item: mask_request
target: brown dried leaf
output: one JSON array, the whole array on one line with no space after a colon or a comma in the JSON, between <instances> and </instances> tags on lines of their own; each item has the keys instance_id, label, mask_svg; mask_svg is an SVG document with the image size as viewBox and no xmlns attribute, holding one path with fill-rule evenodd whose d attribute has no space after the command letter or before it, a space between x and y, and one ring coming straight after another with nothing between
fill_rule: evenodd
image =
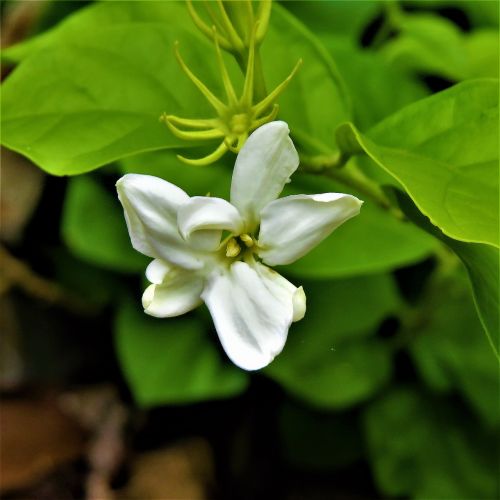
<instances>
[{"instance_id":1,"label":"brown dried leaf","mask_svg":"<svg viewBox=\"0 0 500 500\"><path fill-rule=\"evenodd\" d=\"M44 173L25 158L14 152L4 148L0 148L0 160L1 164L0 177L0 240L8 242L14 242L20 238L23 229L36 206L40 197L43 185Z\"/></svg>"},{"instance_id":2,"label":"brown dried leaf","mask_svg":"<svg viewBox=\"0 0 500 500\"><path fill-rule=\"evenodd\" d=\"M192 438L169 447L141 454L133 461L131 478L126 487L117 496L121 499L131 499L152 500L165 499L188 500L203 500L209 497L207 492L214 480L214 469L212 451L207 441L200 438Z\"/></svg>"},{"instance_id":3,"label":"brown dried leaf","mask_svg":"<svg viewBox=\"0 0 500 500\"><path fill-rule=\"evenodd\" d=\"M1 456L0 490L2 491L27 487L39 480L62 464L81 456L84 450L84 440L83 433L78 425L59 410L55 401L51 399L26 399L22 400L4 400L0 408L0 430L2 438L0 442Z\"/></svg>"},{"instance_id":4,"label":"brown dried leaf","mask_svg":"<svg viewBox=\"0 0 500 500\"><path fill-rule=\"evenodd\" d=\"M5 391L13 391L22 384L24 376L24 363L20 347L19 330L19 326L14 308L11 300L8 295L2 295L0 289L0 332L3 332L0 336L0 390Z\"/></svg>"}]
</instances>

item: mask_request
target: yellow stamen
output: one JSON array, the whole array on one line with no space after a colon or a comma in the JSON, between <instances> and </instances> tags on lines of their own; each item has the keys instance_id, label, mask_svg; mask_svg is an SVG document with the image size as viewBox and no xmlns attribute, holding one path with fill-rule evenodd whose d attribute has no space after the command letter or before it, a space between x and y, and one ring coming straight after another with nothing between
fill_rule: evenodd
<instances>
[{"instance_id":1,"label":"yellow stamen","mask_svg":"<svg viewBox=\"0 0 500 500\"><path fill-rule=\"evenodd\" d=\"M231 258L234 257L238 256L241 251L241 247L238 244L235 238L231 238L228 243L226 249L226 256Z\"/></svg>"},{"instance_id":2,"label":"yellow stamen","mask_svg":"<svg viewBox=\"0 0 500 500\"><path fill-rule=\"evenodd\" d=\"M253 238L249 235L247 234L243 234L239 236L239 237L246 247L251 248L254 244Z\"/></svg>"}]
</instances>

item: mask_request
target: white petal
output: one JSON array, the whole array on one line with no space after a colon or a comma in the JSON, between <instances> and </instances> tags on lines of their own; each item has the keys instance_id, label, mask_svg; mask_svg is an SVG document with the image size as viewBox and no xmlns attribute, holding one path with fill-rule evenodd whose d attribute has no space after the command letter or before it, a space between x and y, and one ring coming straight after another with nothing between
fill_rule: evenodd
<instances>
[{"instance_id":1,"label":"white petal","mask_svg":"<svg viewBox=\"0 0 500 500\"><path fill-rule=\"evenodd\" d=\"M172 271L173 267L164 261L160 259L154 259L148 266L145 273L147 278L151 283L156 284L161 284L164 280L168 273Z\"/></svg>"},{"instance_id":2,"label":"white petal","mask_svg":"<svg viewBox=\"0 0 500 500\"><path fill-rule=\"evenodd\" d=\"M226 230L236 234L240 234L243 228L243 221L237 209L227 201L219 198L205 197L192 197L179 209L178 216L178 226L181 233L184 238L192 243L195 247L207 250L213 250L219 246L222 230Z\"/></svg>"},{"instance_id":3,"label":"white petal","mask_svg":"<svg viewBox=\"0 0 500 500\"><path fill-rule=\"evenodd\" d=\"M212 275L203 293L202 297L210 311L219 337L223 347L229 358L238 366L246 370L257 370L269 364L283 349L293 316L293 309L291 301L283 300L281 293L273 293L265 280L256 271L244 262L236 262L228 269Z\"/></svg>"},{"instance_id":4,"label":"white petal","mask_svg":"<svg viewBox=\"0 0 500 500\"><path fill-rule=\"evenodd\" d=\"M161 258L166 261L187 269L199 269L203 264L199 254L191 249L181 236L177 227L177 214L179 207L188 201L189 197L183 190L168 182L153 176L134 174L127 174L117 182L118 196L124 208L126 221L133 247L140 252L152 257Z\"/></svg>"},{"instance_id":5,"label":"white petal","mask_svg":"<svg viewBox=\"0 0 500 500\"><path fill-rule=\"evenodd\" d=\"M289 136L289 130L287 124L281 121L275 121L267 124L255 130L247 140L237 157L232 178L231 193L231 203L237 207L245 220L254 225L258 224L260 211L269 202L277 198L286 183L299 164L299 157Z\"/></svg>"},{"instance_id":6,"label":"white petal","mask_svg":"<svg viewBox=\"0 0 500 500\"><path fill-rule=\"evenodd\" d=\"M168 278L167 281L161 284L153 284L148 287L143 294L142 301L145 312L150 315L161 318L177 316L185 313L200 305L201 301L200 297L203 287L203 279L194 273L186 272L177 272L172 279Z\"/></svg>"},{"instance_id":7,"label":"white petal","mask_svg":"<svg viewBox=\"0 0 500 500\"><path fill-rule=\"evenodd\" d=\"M295 322L300 320L304 317L306 310L306 297L302 287L297 288L291 283L277 272L266 266L256 262L254 268L262 279L265 285L273 295L280 297L280 300L284 301L288 301L292 303L293 311L293 321Z\"/></svg>"},{"instance_id":8,"label":"white petal","mask_svg":"<svg viewBox=\"0 0 500 500\"><path fill-rule=\"evenodd\" d=\"M260 247L259 254L266 264L273 265L288 264L303 256L331 233L335 229L346 221L359 213L362 201L353 196L340 193L326 193L313 195L295 195L282 198L271 202L261 211L261 223L258 243Z\"/></svg>"}]
</instances>

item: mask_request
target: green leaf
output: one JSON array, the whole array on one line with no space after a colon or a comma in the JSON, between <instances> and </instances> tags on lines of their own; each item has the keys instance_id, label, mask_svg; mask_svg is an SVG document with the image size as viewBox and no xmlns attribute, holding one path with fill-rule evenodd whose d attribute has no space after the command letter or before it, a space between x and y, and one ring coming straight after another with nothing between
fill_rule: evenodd
<instances>
[{"instance_id":1,"label":"green leaf","mask_svg":"<svg viewBox=\"0 0 500 500\"><path fill-rule=\"evenodd\" d=\"M303 2L283 2L283 5L299 19L313 32L323 41L331 34L357 42L361 35L363 30L380 9L379 3L374 0L366 0L362 2L352 2L352 0L318 1L312 1Z\"/></svg>"},{"instance_id":2,"label":"green leaf","mask_svg":"<svg viewBox=\"0 0 500 500\"><path fill-rule=\"evenodd\" d=\"M49 43L53 34L52 29L46 32L27 39L14 45L1 50L0 54L2 63L9 64L17 64L19 63L30 55L44 46L48 41Z\"/></svg>"},{"instance_id":3,"label":"green leaf","mask_svg":"<svg viewBox=\"0 0 500 500\"><path fill-rule=\"evenodd\" d=\"M476 26L499 27L499 13L498 2L495 0L484 0L480 1L474 0L465 0L460 3L460 7L465 10L472 23Z\"/></svg>"},{"instance_id":4,"label":"green leaf","mask_svg":"<svg viewBox=\"0 0 500 500\"><path fill-rule=\"evenodd\" d=\"M74 177L69 181L65 201L61 226L62 236L65 243L74 254L83 260L102 267L117 271L134 272L144 271L149 260L132 248L121 206L116 195L110 193L95 179L88 176Z\"/></svg>"},{"instance_id":5,"label":"green leaf","mask_svg":"<svg viewBox=\"0 0 500 500\"><path fill-rule=\"evenodd\" d=\"M457 8L465 12L466 15L473 27L494 27L498 28L499 24L499 15L498 0L427 0L425 4L425 8ZM422 0L405 0L404 4L410 6L422 8Z\"/></svg>"},{"instance_id":6,"label":"green leaf","mask_svg":"<svg viewBox=\"0 0 500 500\"><path fill-rule=\"evenodd\" d=\"M446 280L439 288L426 295L423 299L428 305L418 327L412 330L413 341L410 346L410 351L425 381L436 391L461 391L487 424L492 427L498 424L498 408L490 403L497 398L499 389L498 372L499 368L497 360L491 355L490 347L482 334L482 327L477 317L472 299L462 279L455 278Z\"/></svg>"},{"instance_id":7,"label":"green leaf","mask_svg":"<svg viewBox=\"0 0 500 500\"><path fill-rule=\"evenodd\" d=\"M347 152L355 153L363 151L402 185L422 212L447 235L458 240L499 246L498 191L498 80L478 80L464 83L408 106L377 125L366 137L348 123L339 128L338 137L341 147Z\"/></svg>"},{"instance_id":8,"label":"green leaf","mask_svg":"<svg viewBox=\"0 0 500 500\"><path fill-rule=\"evenodd\" d=\"M182 2L104 2L80 11L21 50L22 62L4 82L2 94L2 141L6 146L27 156L47 171L56 175L73 175L91 170L110 162L130 155L153 150L192 146L174 137L158 119L163 112L189 117L211 117L213 113L199 92L183 73L174 56L173 47L176 40L181 41L181 51L187 62L210 88L221 91L220 77L216 75L215 51L213 45L196 30ZM345 96L339 76L329 55L306 29L287 12L275 5L269 31L263 51L265 75L272 86L281 82L302 55L305 64L281 99L282 118L288 121L293 132L305 137L311 134L320 143L333 144L333 133L336 126L349 118ZM315 93L303 92L314 85Z\"/></svg>"},{"instance_id":9,"label":"green leaf","mask_svg":"<svg viewBox=\"0 0 500 500\"><path fill-rule=\"evenodd\" d=\"M312 33L293 16L278 4L274 4L269 30L261 50L264 72L270 90L282 80L284 75L288 74L301 57L303 61L303 65L279 100L280 108L279 118L288 123L293 137L305 149L311 152L330 152L336 149L334 138L336 126L350 118L350 104L347 91L334 62L328 52Z\"/></svg>"},{"instance_id":10,"label":"green leaf","mask_svg":"<svg viewBox=\"0 0 500 500\"><path fill-rule=\"evenodd\" d=\"M472 288L473 295L478 314L490 344L496 356L500 360L500 314L498 305L500 304L500 274L499 270L500 254L498 249L482 244L464 243L448 237L442 233L439 229L432 225L426 217L422 215L408 197L399 191L394 190L400 207L407 217L424 230L440 240L456 253L463 263L467 271Z\"/></svg>"},{"instance_id":11,"label":"green leaf","mask_svg":"<svg viewBox=\"0 0 500 500\"><path fill-rule=\"evenodd\" d=\"M181 318L159 319L150 317L144 314L138 297L135 302L125 301L119 309L115 325L115 341L120 362L125 376L136 400L141 406L148 407L169 404L184 404L213 399L232 397L242 392L247 384L247 374L222 359L212 343L204 324L199 318L191 316Z\"/></svg>"},{"instance_id":12,"label":"green leaf","mask_svg":"<svg viewBox=\"0 0 500 500\"><path fill-rule=\"evenodd\" d=\"M328 39L322 38L323 42L333 55L340 72L345 81L353 102L354 122L364 131L386 117L407 105L426 96L428 92L424 85L407 73L388 63L382 55L373 51L365 50L351 43L345 43L342 38L330 36ZM394 88L398 88L398 92L390 92Z\"/></svg>"},{"instance_id":13,"label":"green leaf","mask_svg":"<svg viewBox=\"0 0 500 500\"><path fill-rule=\"evenodd\" d=\"M365 414L365 430L376 481L383 496L400 496L423 499L494 498L498 495L497 465L499 460L495 453L494 436L483 433L475 420L440 401L430 399L408 388L394 389L369 406Z\"/></svg>"},{"instance_id":14,"label":"green leaf","mask_svg":"<svg viewBox=\"0 0 500 500\"><path fill-rule=\"evenodd\" d=\"M27 156L47 171L56 175L72 175L90 170L121 157L142 151L182 146L183 142L173 137L158 119L163 111L183 115L189 106L192 113L207 114L209 110L201 95L182 73L173 53L173 44L177 39L183 42L181 48L187 59L197 58L197 71L205 80L213 73L208 70L213 49L203 37L195 33L184 5L176 2L105 2L80 11L48 34L36 48L10 76L3 85L2 100L2 141L8 147Z\"/></svg>"},{"instance_id":15,"label":"green leaf","mask_svg":"<svg viewBox=\"0 0 500 500\"><path fill-rule=\"evenodd\" d=\"M70 290L78 297L80 297L93 306L97 308L101 308L111 303L119 297L121 288L123 285L115 274L100 267L91 265L72 254L65 248L57 248L50 251L51 266L53 267L56 279L65 289Z\"/></svg>"},{"instance_id":16,"label":"green leaf","mask_svg":"<svg viewBox=\"0 0 500 500\"><path fill-rule=\"evenodd\" d=\"M438 75L453 80L484 77L498 77L498 34L496 30L483 30L466 34L462 33L454 23L447 19L431 13L414 13L394 16L396 28L400 31L400 35L389 40L382 49L382 53L391 63L408 70L416 72Z\"/></svg>"},{"instance_id":17,"label":"green leaf","mask_svg":"<svg viewBox=\"0 0 500 500\"><path fill-rule=\"evenodd\" d=\"M472 77L486 77L499 78L499 47L500 43L498 30L483 29L477 30L469 34L466 40L465 47L466 52L469 62L469 75Z\"/></svg>"},{"instance_id":18,"label":"green leaf","mask_svg":"<svg viewBox=\"0 0 500 500\"><path fill-rule=\"evenodd\" d=\"M370 200L365 200L360 214L340 227L309 253L291 265L279 267L281 271L297 277L322 278L346 277L370 273L383 272L417 262L429 256L436 248L437 243L410 224L401 222L386 211L378 207ZM290 185L282 195L302 193L342 192L347 189L343 186L323 177L295 174ZM348 192L357 195L363 200L363 196L348 188Z\"/></svg>"},{"instance_id":19,"label":"green leaf","mask_svg":"<svg viewBox=\"0 0 500 500\"><path fill-rule=\"evenodd\" d=\"M377 275L347 280L308 282L302 283L308 300L308 309L304 319L292 325L284 352L264 371L276 380L295 396L315 406L323 408L344 408L360 402L371 396L385 384L390 377L391 367L390 353L384 344L376 339L368 339L382 319L397 309L399 301L394 285L389 276Z\"/></svg>"}]
</instances>

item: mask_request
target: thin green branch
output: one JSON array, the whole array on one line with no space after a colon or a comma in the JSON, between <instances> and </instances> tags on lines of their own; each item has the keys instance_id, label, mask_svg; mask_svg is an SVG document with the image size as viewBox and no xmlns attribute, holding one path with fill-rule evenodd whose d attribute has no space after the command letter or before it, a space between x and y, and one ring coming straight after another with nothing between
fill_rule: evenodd
<instances>
[{"instance_id":1,"label":"thin green branch","mask_svg":"<svg viewBox=\"0 0 500 500\"><path fill-rule=\"evenodd\" d=\"M350 157L341 153L315 156L311 157L301 156L301 163L300 167L301 171L317 175L322 175L339 182L355 190L375 203L376 205L390 213L400 220L404 220L405 217L401 210L393 204L378 184L368 177L352 164L348 169L340 168L346 164Z\"/></svg>"}]
</instances>

